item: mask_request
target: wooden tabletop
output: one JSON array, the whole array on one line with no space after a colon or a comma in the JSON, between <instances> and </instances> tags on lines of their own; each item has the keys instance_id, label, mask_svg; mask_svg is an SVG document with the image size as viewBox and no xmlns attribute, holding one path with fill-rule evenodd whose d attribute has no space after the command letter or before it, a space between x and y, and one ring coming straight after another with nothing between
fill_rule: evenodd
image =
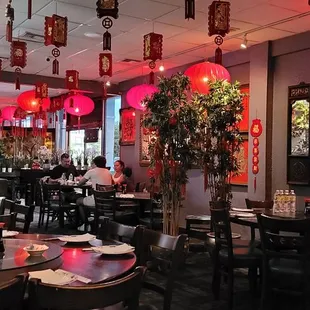
<instances>
[{"instance_id":1,"label":"wooden tabletop","mask_svg":"<svg viewBox=\"0 0 310 310\"><path fill-rule=\"evenodd\" d=\"M136 262L136 256L133 254L121 255L117 256L101 255L91 251L83 251L82 249L91 247L90 243L77 243L71 244L62 242L58 240L54 241L44 241L42 240L58 237L54 235L36 234L20 234L11 239L5 239L5 246L6 250L4 259L0 261L0 283L11 279L20 273L51 268L56 269L60 268L84 277L91 279L92 283L97 283L113 279L119 277L133 268ZM44 253L43 257L33 258L29 258L28 253L22 249L31 243L43 243L49 246L49 249ZM111 244L111 241L107 242L99 240L93 240L92 245ZM79 282L75 282L71 285L83 285Z\"/></svg>"},{"instance_id":2,"label":"wooden tabletop","mask_svg":"<svg viewBox=\"0 0 310 310\"><path fill-rule=\"evenodd\" d=\"M76 189L74 188L87 189L91 189L92 187L92 185L85 184L83 185L79 185L75 183L71 184L61 184L60 187L63 188L69 188Z\"/></svg>"}]
</instances>

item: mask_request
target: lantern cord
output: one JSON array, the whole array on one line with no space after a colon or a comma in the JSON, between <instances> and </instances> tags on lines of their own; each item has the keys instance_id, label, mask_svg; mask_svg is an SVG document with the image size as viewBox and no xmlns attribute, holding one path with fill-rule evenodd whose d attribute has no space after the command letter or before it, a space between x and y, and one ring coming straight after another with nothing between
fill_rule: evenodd
<instances>
[{"instance_id":1,"label":"lantern cord","mask_svg":"<svg viewBox=\"0 0 310 310\"><path fill-rule=\"evenodd\" d=\"M6 30L6 38L7 42L12 42L12 38L13 26L13 22L11 21L7 21Z\"/></svg>"},{"instance_id":2,"label":"lantern cord","mask_svg":"<svg viewBox=\"0 0 310 310\"><path fill-rule=\"evenodd\" d=\"M15 80L15 88L16 90L20 90L20 78L18 73Z\"/></svg>"},{"instance_id":3,"label":"lantern cord","mask_svg":"<svg viewBox=\"0 0 310 310\"><path fill-rule=\"evenodd\" d=\"M28 0L28 19L31 19L32 15L32 0Z\"/></svg>"},{"instance_id":4,"label":"lantern cord","mask_svg":"<svg viewBox=\"0 0 310 310\"><path fill-rule=\"evenodd\" d=\"M80 116L78 116L78 130L80 130Z\"/></svg>"}]
</instances>

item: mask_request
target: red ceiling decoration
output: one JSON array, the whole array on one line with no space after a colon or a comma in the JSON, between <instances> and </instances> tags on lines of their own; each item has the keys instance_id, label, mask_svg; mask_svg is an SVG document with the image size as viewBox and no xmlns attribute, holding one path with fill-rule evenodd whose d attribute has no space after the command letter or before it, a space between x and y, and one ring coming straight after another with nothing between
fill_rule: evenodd
<instances>
[{"instance_id":1,"label":"red ceiling decoration","mask_svg":"<svg viewBox=\"0 0 310 310\"><path fill-rule=\"evenodd\" d=\"M8 121L12 122L14 118L14 114L17 108L14 106L7 106L2 109L2 117L4 121Z\"/></svg>"},{"instance_id":2,"label":"red ceiling decoration","mask_svg":"<svg viewBox=\"0 0 310 310\"><path fill-rule=\"evenodd\" d=\"M148 34L144 35L143 52L143 59L146 60L150 60L149 64L149 68L152 70L150 74L150 84L154 84L154 70L156 66L156 60L160 60L162 59L163 39L163 35L152 32Z\"/></svg>"},{"instance_id":3,"label":"red ceiling decoration","mask_svg":"<svg viewBox=\"0 0 310 310\"><path fill-rule=\"evenodd\" d=\"M26 66L27 58L27 46L26 42L18 41L12 41L11 43L10 58L10 63L11 67L17 67L15 70L16 74L15 87L16 90L20 90L20 78L21 68L23 68Z\"/></svg>"},{"instance_id":4,"label":"red ceiling decoration","mask_svg":"<svg viewBox=\"0 0 310 310\"><path fill-rule=\"evenodd\" d=\"M48 84L44 82L37 82L35 85L35 98L43 99L48 97Z\"/></svg>"},{"instance_id":5,"label":"red ceiling decoration","mask_svg":"<svg viewBox=\"0 0 310 310\"><path fill-rule=\"evenodd\" d=\"M220 65L208 62L204 62L192 66L187 69L184 73L186 75L190 78L192 90L204 94L209 94L209 88L208 81L223 80L230 81L230 75L226 68Z\"/></svg>"},{"instance_id":6,"label":"red ceiling decoration","mask_svg":"<svg viewBox=\"0 0 310 310\"><path fill-rule=\"evenodd\" d=\"M215 44L218 46L215 53L215 63L222 64L222 51L220 47L223 43L223 38L229 33L230 29L230 2L224 1L213 1L209 8L209 15L208 13L209 21L209 36L217 35L214 40Z\"/></svg>"},{"instance_id":7,"label":"red ceiling decoration","mask_svg":"<svg viewBox=\"0 0 310 310\"><path fill-rule=\"evenodd\" d=\"M57 48L52 49L52 55L54 59L52 63L52 74L59 75L59 62L57 59L60 55L59 47L63 47L67 46L68 21L67 17L63 17L55 14L50 17L46 16L45 19L44 43L46 46L53 45Z\"/></svg>"},{"instance_id":8,"label":"red ceiling decoration","mask_svg":"<svg viewBox=\"0 0 310 310\"><path fill-rule=\"evenodd\" d=\"M24 110L28 112L39 112L41 107L41 111L46 111L50 106L50 100L48 97L43 99L37 98L35 96L35 91L33 90L31 91L27 91L22 93L18 96L17 101L18 105ZM42 103L39 102L41 101Z\"/></svg>"},{"instance_id":9,"label":"red ceiling decoration","mask_svg":"<svg viewBox=\"0 0 310 310\"><path fill-rule=\"evenodd\" d=\"M80 117L91 113L94 109L94 103L92 99L86 96L79 94L71 96L69 96L64 102L64 108L66 112L70 114L78 117L78 128L80 128Z\"/></svg>"},{"instance_id":10,"label":"red ceiling decoration","mask_svg":"<svg viewBox=\"0 0 310 310\"><path fill-rule=\"evenodd\" d=\"M78 90L79 88L79 72L75 70L67 70L66 73L65 84L66 82L65 87L69 90Z\"/></svg>"},{"instance_id":11,"label":"red ceiling decoration","mask_svg":"<svg viewBox=\"0 0 310 310\"><path fill-rule=\"evenodd\" d=\"M6 5L5 16L7 18L6 33L6 39L8 42L12 42L13 35L13 29L14 13L14 9L11 4L12 4L12 0L9 0L8 4Z\"/></svg>"},{"instance_id":12,"label":"red ceiling decoration","mask_svg":"<svg viewBox=\"0 0 310 310\"><path fill-rule=\"evenodd\" d=\"M132 107L138 110L142 110L144 111L146 109L144 105L144 100L147 96L150 97L156 92L159 90L156 86L149 84L140 84L142 85L135 86L130 89L127 93L126 98L128 104Z\"/></svg>"},{"instance_id":13,"label":"red ceiling decoration","mask_svg":"<svg viewBox=\"0 0 310 310\"><path fill-rule=\"evenodd\" d=\"M100 53L99 56L99 73L100 77L107 76L112 77L112 54L110 53Z\"/></svg>"},{"instance_id":14,"label":"red ceiling decoration","mask_svg":"<svg viewBox=\"0 0 310 310\"><path fill-rule=\"evenodd\" d=\"M12 135L16 137L24 137L25 135L25 129L22 125L24 119L25 120L27 116L27 112L22 109L19 107L15 110L14 115L14 120L12 123Z\"/></svg>"},{"instance_id":15,"label":"red ceiling decoration","mask_svg":"<svg viewBox=\"0 0 310 310\"><path fill-rule=\"evenodd\" d=\"M195 20L195 0L185 0L185 19L191 19Z\"/></svg>"}]
</instances>

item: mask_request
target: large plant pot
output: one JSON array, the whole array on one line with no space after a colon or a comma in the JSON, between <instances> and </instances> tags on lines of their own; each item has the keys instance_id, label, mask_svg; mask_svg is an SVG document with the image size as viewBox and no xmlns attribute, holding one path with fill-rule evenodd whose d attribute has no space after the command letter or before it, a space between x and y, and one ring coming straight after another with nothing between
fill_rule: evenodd
<instances>
[{"instance_id":1,"label":"large plant pot","mask_svg":"<svg viewBox=\"0 0 310 310\"><path fill-rule=\"evenodd\" d=\"M210 208L217 209L221 209L226 208L230 209L230 205L229 202L225 201L210 201L209 204L210 204Z\"/></svg>"}]
</instances>

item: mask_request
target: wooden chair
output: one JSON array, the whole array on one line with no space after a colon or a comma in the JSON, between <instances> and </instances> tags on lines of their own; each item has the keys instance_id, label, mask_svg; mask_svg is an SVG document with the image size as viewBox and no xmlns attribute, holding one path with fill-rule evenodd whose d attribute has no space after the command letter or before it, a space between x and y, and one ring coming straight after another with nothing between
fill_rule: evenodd
<instances>
[{"instance_id":1,"label":"wooden chair","mask_svg":"<svg viewBox=\"0 0 310 310\"><path fill-rule=\"evenodd\" d=\"M59 310L83 310L103 308L120 303L125 301L128 308L128 310L139 310L139 298L144 271L144 267L137 267L134 272L129 275L118 280L102 284L82 286L62 286L43 284L39 279L31 279L29 282L29 309L34 310L48 309Z\"/></svg>"},{"instance_id":2,"label":"wooden chair","mask_svg":"<svg viewBox=\"0 0 310 310\"><path fill-rule=\"evenodd\" d=\"M213 293L216 299L219 298L219 294L222 273L227 277L229 298L228 303L229 309L233 309L234 268L248 268L249 272L250 290L254 293L256 285L257 275L257 270L261 265L261 251L254 247L233 247L232 235L229 217L229 212L227 208L223 209L217 209L211 208L212 227L214 228L215 238L215 249L213 255L213 274L212 287Z\"/></svg>"},{"instance_id":3,"label":"wooden chair","mask_svg":"<svg viewBox=\"0 0 310 310\"><path fill-rule=\"evenodd\" d=\"M11 214L0 215L0 222L5 223L5 224L4 228L8 230L16 230L16 220L17 214L15 213L9 213Z\"/></svg>"},{"instance_id":4,"label":"wooden chair","mask_svg":"<svg viewBox=\"0 0 310 310\"><path fill-rule=\"evenodd\" d=\"M13 279L5 283L0 284L0 310L21 310L25 308L23 306L25 290L28 277L27 275L23 274L17 276Z\"/></svg>"},{"instance_id":5,"label":"wooden chair","mask_svg":"<svg viewBox=\"0 0 310 310\"><path fill-rule=\"evenodd\" d=\"M257 215L261 239L261 243L263 254L262 296L261 299L261 309L268 309L271 301L271 294L273 291L282 292L286 294L302 297L303 309L309 309L309 280L310 268L309 264L310 250L310 218L298 220L292 219L273 218L263 215Z\"/></svg>"},{"instance_id":6,"label":"wooden chair","mask_svg":"<svg viewBox=\"0 0 310 310\"><path fill-rule=\"evenodd\" d=\"M164 297L163 310L170 310L175 279L177 275L179 267L180 267L184 260L184 250L186 239L186 235L173 236L167 235L148 229L143 229L140 259L141 264L148 267L146 275L142 287L156 292L160 294ZM164 286L160 286L158 283L154 283L148 276L148 274L153 272L163 275L166 272L166 282Z\"/></svg>"},{"instance_id":7,"label":"wooden chair","mask_svg":"<svg viewBox=\"0 0 310 310\"><path fill-rule=\"evenodd\" d=\"M272 209L273 207L273 201L258 201L250 200L246 198L245 200L247 209L263 209L261 210L268 209ZM255 235L255 228L251 227L251 240L255 240L256 236Z\"/></svg>"},{"instance_id":8,"label":"wooden chair","mask_svg":"<svg viewBox=\"0 0 310 310\"><path fill-rule=\"evenodd\" d=\"M37 201L39 205L39 213L38 228L40 228L44 223L44 219L45 215L48 211L48 206L47 202L44 198L44 189L43 185L44 181L41 179L37 179L36 181L36 185Z\"/></svg>"},{"instance_id":9,"label":"wooden chair","mask_svg":"<svg viewBox=\"0 0 310 310\"><path fill-rule=\"evenodd\" d=\"M65 213L69 214L69 212L74 210L76 217L78 214L77 209L77 205L75 204L64 204L63 201L61 189L60 184L49 184L47 183L43 185L43 190L44 200L46 201L47 205L47 211L46 209L47 218L45 228L45 230L48 230L49 219L52 215L52 219L55 219L58 215L59 221L59 225L62 229L64 226L64 221Z\"/></svg>"},{"instance_id":10,"label":"wooden chair","mask_svg":"<svg viewBox=\"0 0 310 310\"><path fill-rule=\"evenodd\" d=\"M33 216L35 207L35 205L27 206L21 205L14 202L6 199L5 206L9 208L9 212L12 213L16 213L16 225L15 229L18 231L25 233L28 233L30 225L33 220Z\"/></svg>"},{"instance_id":11,"label":"wooden chair","mask_svg":"<svg viewBox=\"0 0 310 310\"><path fill-rule=\"evenodd\" d=\"M99 191L112 191L114 190L114 186L112 185L104 185L96 184L96 190Z\"/></svg>"}]
</instances>

